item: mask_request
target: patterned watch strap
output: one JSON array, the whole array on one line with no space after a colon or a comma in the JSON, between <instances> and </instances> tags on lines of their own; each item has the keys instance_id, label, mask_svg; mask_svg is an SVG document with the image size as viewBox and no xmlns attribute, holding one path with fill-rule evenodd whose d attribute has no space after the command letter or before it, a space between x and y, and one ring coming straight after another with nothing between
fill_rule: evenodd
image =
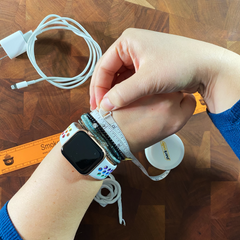
<instances>
[{"instance_id":1,"label":"patterned watch strap","mask_svg":"<svg viewBox=\"0 0 240 240\"><path fill-rule=\"evenodd\" d=\"M92 170L88 175L96 179L101 180L105 179L112 171L116 169L117 165L114 165L105 158L104 158L95 169ZM79 131L81 131L81 127L79 123L73 122L65 131L64 130L60 136L60 142L62 146L73 136Z\"/></svg>"}]
</instances>

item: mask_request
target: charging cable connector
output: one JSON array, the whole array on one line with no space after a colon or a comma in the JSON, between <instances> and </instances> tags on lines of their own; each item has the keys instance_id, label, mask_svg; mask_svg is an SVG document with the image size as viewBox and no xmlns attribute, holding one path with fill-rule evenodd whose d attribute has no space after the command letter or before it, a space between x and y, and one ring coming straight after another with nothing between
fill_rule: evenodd
<instances>
[{"instance_id":1,"label":"charging cable connector","mask_svg":"<svg viewBox=\"0 0 240 240\"><path fill-rule=\"evenodd\" d=\"M24 88L28 86L28 83L25 81L17 83L13 85L11 85L12 90L13 89L17 89Z\"/></svg>"}]
</instances>

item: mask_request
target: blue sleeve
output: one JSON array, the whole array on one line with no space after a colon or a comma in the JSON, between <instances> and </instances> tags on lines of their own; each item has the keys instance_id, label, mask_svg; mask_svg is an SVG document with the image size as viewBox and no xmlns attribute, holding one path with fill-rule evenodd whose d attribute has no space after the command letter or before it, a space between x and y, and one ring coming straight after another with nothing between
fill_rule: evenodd
<instances>
[{"instance_id":1,"label":"blue sleeve","mask_svg":"<svg viewBox=\"0 0 240 240\"><path fill-rule=\"evenodd\" d=\"M8 202L7 202L0 211L0 240L22 240L22 239L16 230L8 214L7 207Z\"/></svg>"},{"instance_id":2,"label":"blue sleeve","mask_svg":"<svg viewBox=\"0 0 240 240\"><path fill-rule=\"evenodd\" d=\"M240 139L240 99L233 107L221 113L217 114L215 114L208 112L208 114L214 124L219 130L222 135L230 146L238 158L240 159L240 149L239 145Z\"/></svg>"}]
</instances>

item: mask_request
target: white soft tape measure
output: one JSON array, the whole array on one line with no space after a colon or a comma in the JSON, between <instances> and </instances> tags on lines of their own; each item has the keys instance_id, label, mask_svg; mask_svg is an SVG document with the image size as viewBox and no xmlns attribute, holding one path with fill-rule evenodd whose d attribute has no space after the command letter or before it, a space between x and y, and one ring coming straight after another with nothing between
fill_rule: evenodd
<instances>
[{"instance_id":1,"label":"white soft tape measure","mask_svg":"<svg viewBox=\"0 0 240 240\"><path fill-rule=\"evenodd\" d=\"M155 176L150 176L146 170L143 166L131 152L128 144L127 141L122 132L113 118L111 112L106 112L100 109L99 111L97 110L92 111L91 114L111 138L117 146L122 152L126 157L132 159L132 162L141 169L144 174L154 181L158 181L163 179L169 174L170 170L167 170L163 173L159 175Z\"/></svg>"}]
</instances>

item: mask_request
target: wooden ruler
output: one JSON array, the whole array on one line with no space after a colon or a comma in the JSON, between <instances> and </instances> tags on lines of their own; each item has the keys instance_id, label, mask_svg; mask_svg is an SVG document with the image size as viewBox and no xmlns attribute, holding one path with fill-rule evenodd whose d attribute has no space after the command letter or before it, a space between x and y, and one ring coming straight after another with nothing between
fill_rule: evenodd
<instances>
[{"instance_id":1,"label":"wooden ruler","mask_svg":"<svg viewBox=\"0 0 240 240\"><path fill-rule=\"evenodd\" d=\"M58 142L59 140L60 133L51 136L34 141L15 147L1 151L0 152L0 175L4 174L20 169L36 164L41 162L44 158ZM197 105L194 114L200 113L206 111L206 105L203 100L200 94L196 93L194 95L197 101Z\"/></svg>"}]
</instances>

